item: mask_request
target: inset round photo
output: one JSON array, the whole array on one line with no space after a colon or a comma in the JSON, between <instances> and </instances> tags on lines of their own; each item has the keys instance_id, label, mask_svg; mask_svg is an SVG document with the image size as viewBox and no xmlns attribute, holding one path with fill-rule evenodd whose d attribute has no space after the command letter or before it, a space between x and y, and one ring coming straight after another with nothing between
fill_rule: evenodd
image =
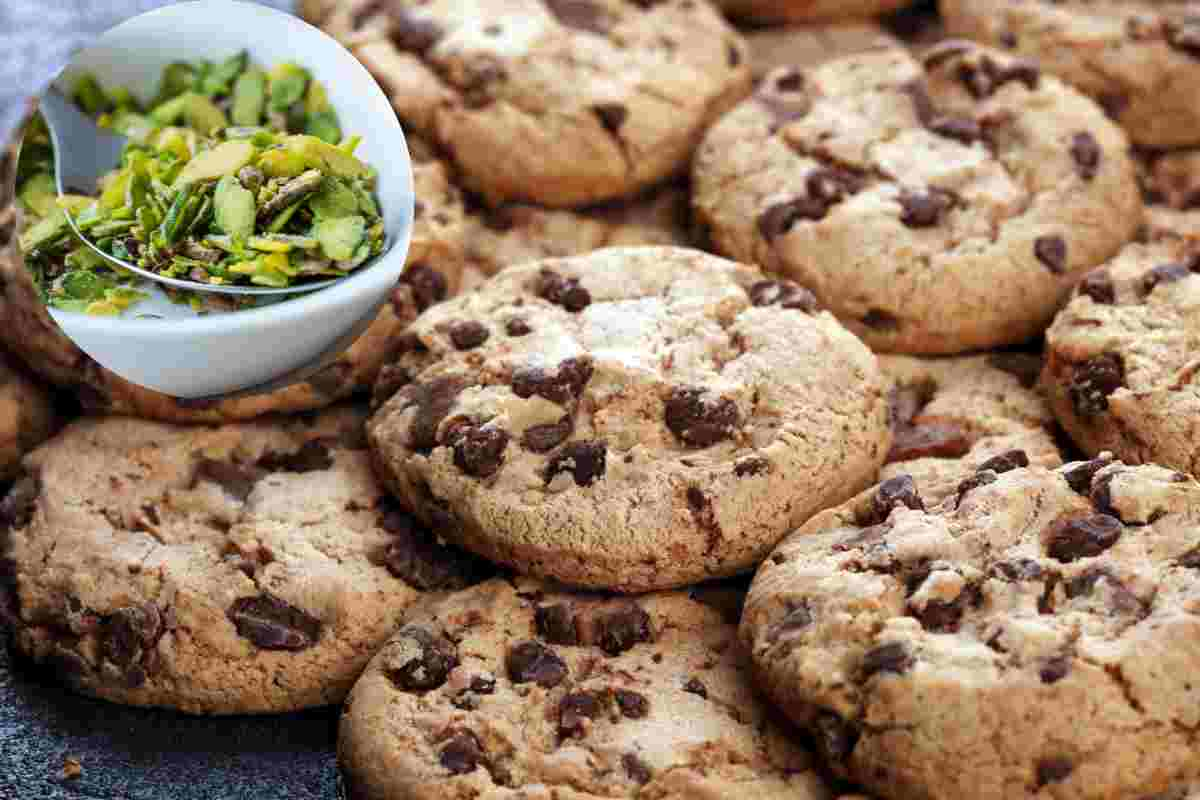
<instances>
[{"instance_id":1,"label":"inset round photo","mask_svg":"<svg viewBox=\"0 0 1200 800\"><path fill-rule=\"evenodd\" d=\"M199 404L283 389L328 369L376 321L403 272L412 232L414 201L413 175L405 139L392 107L369 73L336 41L291 15L241 1L207 0L169 5L121 23L79 53L46 90L24 129L14 169L17 216L14 261L24 269L17 286L38 303L13 302L14 288L5 288L5 317L28 332L13 343L20 352L25 337L67 337L92 363L139 388ZM70 351L63 341L49 350Z\"/></svg>"}]
</instances>

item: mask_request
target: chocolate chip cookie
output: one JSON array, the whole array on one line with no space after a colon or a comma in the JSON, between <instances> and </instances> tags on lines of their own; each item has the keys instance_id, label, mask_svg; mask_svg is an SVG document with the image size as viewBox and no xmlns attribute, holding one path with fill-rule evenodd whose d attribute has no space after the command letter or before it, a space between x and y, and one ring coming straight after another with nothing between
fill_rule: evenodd
<instances>
[{"instance_id":1,"label":"chocolate chip cookie","mask_svg":"<svg viewBox=\"0 0 1200 800\"><path fill-rule=\"evenodd\" d=\"M770 72L780 67L792 67L809 68L830 60L881 47L895 46L900 43L877 23L870 20L837 24L815 24L753 28L743 31L746 41L755 81L760 81Z\"/></svg>"},{"instance_id":2,"label":"chocolate chip cookie","mask_svg":"<svg viewBox=\"0 0 1200 800\"><path fill-rule=\"evenodd\" d=\"M337 358L308 379L275 391L231 399L189 400L175 398L129 382L98 365L65 335L47 312L15 246L0 252L0 340L31 369L51 382L75 392L88 410L178 422L214 422L247 419L271 412L289 413L322 407L368 389L406 327L423 309L456 293L463 269L462 238L466 215L460 191L450 180L446 165L433 161L413 165L417 200L413 235L406 268L389 302L358 339Z\"/></svg>"},{"instance_id":3,"label":"chocolate chip cookie","mask_svg":"<svg viewBox=\"0 0 1200 800\"><path fill-rule=\"evenodd\" d=\"M579 255L607 247L650 245L691 245L688 193L684 187L672 185L654 191L640 198L580 210L550 209L529 204L512 203L470 215L464 239L464 251L469 262L490 276L508 266L546 258Z\"/></svg>"},{"instance_id":4,"label":"chocolate chip cookie","mask_svg":"<svg viewBox=\"0 0 1200 800\"><path fill-rule=\"evenodd\" d=\"M579 205L627 197L684 169L706 126L749 91L751 74L742 39L706 0L667 0L651 3L628 0L463 0L399 0L386 4L370 3L327 15L328 29L341 36L379 81L406 125L436 141L460 168L465 183L492 203L527 201L555 207Z\"/></svg>"},{"instance_id":5,"label":"chocolate chip cookie","mask_svg":"<svg viewBox=\"0 0 1200 800\"><path fill-rule=\"evenodd\" d=\"M1076 280L1126 244L1141 221L1142 207L1124 134L1090 101L1028 62L964 42L948 42L931 48L920 63L903 50L870 51L806 70L781 70L771 74L752 97L718 122L707 135L695 161L693 202L698 218L722 253L798 280L876 350L922 354L948 354L1020 342L1040 333Z\"/></svg>"},{"instance_id":6,"label":"chocolate chip cookie","mask_svg":"<svg viewBox=\"0 0 1200 800\"><path fill-rule=\"evenodd\" d=\"M741 631L765 691L797 722L810 731L831 768L876 793L897 800L1141 797L1196 775L1195 731L1200 722L1200 572L1200 482L1163 467L1125 465L1108 457L1051 470L1033 467L995 473L936 506L924 502L910 478L893 477L868 498L820 514L781 545L759 570L747 600Z\"/></svg>"},{"instance_id":7,"label":"chocolate chip cookie","mask_svg":"<svg viewBox=\"0 0 1200 800\"><path fill-rule=\"evenodd\" d=\"M1032 464L1053 469L1063 462L1053 434L1054 416L1036 388L1041 365L1041 357L1019 351L977 356L934 359L889 355L879 357L880 367L892 386L889 394L895 438L879 477L881 481L910 474L926 503L936 503L957 492L965 479L982 480L976 476L989 471L998 473Z\"/></svg>"},{"instance_id":8,"label":"chocolate chip cookie","mask_svg":"<svg viewBox=\"0 0 1200 800\"><path fill-rule=\"evenodd\" d=\"M1159 147L1178 147L1200 143L1200 104L1196 103L1195 87L1200 79L1200 16L1195 3L1154 1L1126 2L1118 0L944 0L940 6L951 34L976 39L1040 61L1044 68L1097 100L1125 128L1134 143Z\"/></svg>"},{"instance_id":9,"label":"chocolate chip cookie","mask_svg":"<svg viewBox=\"0 0 1200 800\"><path fill-rule=\"evenodd\" d=\"M822 21L831 22L870 17L893 11L909 4L910 0L715 0L717 5L731 17L759 23L800 22Z\"/></svg>"},{"instance_id":10,"label":"chocolate chip cookie","mask_svg":"<svg viewBox=\"0 0 1200 800\"><path fill-rule=\"evenodd\" d=\"M45 386L31 376L6 353L0 352L0 481L10 480L15 474L22 456L51 436L58 426L59 416L54 398Z\"/></svg>"},{"instance_id":11,"label":"chocolate chip cookie","mask_svg":"<svg viewBox=\"0 0 1200 800\"><path fill-rule=\"evenodd\" d=\"M520 571L593 588L632 592L682 585L746 570L756 564L781 537L817 511L850 497L873 481L890 445L887 401L875 357L797 284L766 279L756 270L691 249L609 248L586 256L537 262L506 269L478 290L429 309L410 329L409 347L381 373L376 394L380 406L367 427L384 476L402 503L449 540Z\"/></svg>"},{"instance_id":12,"label":"chocolate chip cookie","mask_svg":"<svg viewBox=\"0 0 1200 800\"><path fill-rule=\"evenodd\" d=\"M24 473L0 505L0 618L12 626L17 647L80 692L124 704L169 707L199 714L278 712L340 702L373 652L394 632L397 613L425 591L459 589L491 572L479 562L443 544L391 501L374 479L362 431L364 410L337 406L318 414L222 426L178 426L119 417L82 419L24 459Z\"/></svg>"},{"instance_id":13,"label":"chocolate chip cookie","mask_svg":"<svg viewBox=\"0 0 1200 800\"><path fill-rule=\"evenodd\" d=\"M1047 361L1043 378L1050 404L1065 429L1083 450L1092 455L1108 449L1130 463L1155 462L1193 473L1200 472L1200 243L1157 228L1152 240L1131 244L1108 263L1087 275L1047 333Z\"/></svg>"},{"instance_id":14,"label":"chocolate chip cookie","mask_svg":"<svg viewBox=\"0 0 1200 800\"><path fill-rule=\"evenodd\" d=\"M763 800L829 800L833 795L813 770L811 757L772 717L751 686L747 661L736 645L736 629L712 609L679 591L628 599L573 593L523 578L512 584L499 579L412 606L404 615L400 630L371 662L348 698L339 731L339 759L349 799L417 798L690 798L751 797Z\"/></svg>"}]
</instances>

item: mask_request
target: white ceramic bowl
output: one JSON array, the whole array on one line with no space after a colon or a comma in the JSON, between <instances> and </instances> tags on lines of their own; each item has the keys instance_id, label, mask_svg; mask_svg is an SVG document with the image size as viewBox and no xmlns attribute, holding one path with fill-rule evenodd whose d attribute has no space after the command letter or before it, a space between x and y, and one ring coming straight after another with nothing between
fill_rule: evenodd
<instances>
[{"instance_id":1,"label":"white ceramic bowl","mask_svg":"<svg viewBox=\"0 0 1200 800\"><path fill-rule=\"evenodd\" d=\"M390 103L366 70L342 45L296 17L262 6L230 0L202 0L163 7L126 21L77 54L56 82L66 91L78 73L90 70L104 86L128 86L142 101L154 95L163 68L174 60L221 59L245 48L254 62L267 67L288 59L300 63L325 85L345 133L364 137L356 154L378 169L378 197L390 248L376 260L332 287L273 305L237 312L167 319L109 318L50 309L53 317L72 340L97 362L131 382L185 399L227 394L268 383L328 355L329 347L377 314L403 271L411 234L414 202L411 165L404 136Z\"/></svg>"}]
</instances>

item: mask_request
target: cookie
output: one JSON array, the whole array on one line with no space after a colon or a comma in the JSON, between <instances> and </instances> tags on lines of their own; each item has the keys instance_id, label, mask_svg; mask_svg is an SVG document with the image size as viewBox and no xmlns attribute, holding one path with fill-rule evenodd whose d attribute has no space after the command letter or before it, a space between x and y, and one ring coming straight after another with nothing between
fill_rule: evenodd
<instances>
[{"instance_id":1,"label":"cookie","mask_svg":"<svg viewBox=\"0 0 1200 800\"><path fill-rule=\"evenodd\" d=\"M934 359L892 355L879 357L880 368L892 385L889 394L895 438L879 477L880 482L910 474L926 503L937 503L957 492L963 481L988 468L997 472L1019 466L1057 467L1063 462L1053 434L1054 416L1036 388L1042 361L1038 356L1017 351L976 356Z\"/></svg>"},{"instance_id":2,"label":"cookie","mask_svg":"<svg viewBox=\"0 0 1200 800\"><path fill-rule=\"evenodd\" d=\"M1178 147L1200 143L1200 109L1193 90L1200 78L1200 31L1193 3L1156 1L1138 2L1079 0L944 0L939 4L951 35L967 37L1009 49L1014 54L1037 59L1044 68L1097 100L1126 130L1134 143L1158 147Z\"/></svg>"},{"instance_id":3,"label":"cookie","mask_svg":"<svg viewBox=\"0 0 1200 800\"><path fill-rule=\"evenodd\" d=\"M880 50L836 60L806 71L784 69L771 74L751 97L711 128L697 154L693 172L694 212L720 251L738 260L754 262L803 284L875 350L919 354L949 354L1022 342L1040 334L1076 280L1125 245L1141 221L1142 207L1124 135L1096 105L1029 63L964 42L949 42L929 50L921 63L902 50Z\"/></svg>"},{"instance_id":4,"label":"cookie","mask_svg":"<svg viewBox=\"0 0 1200 800\"><path fill-rule=\"evenodd\" d=\"M634 593L743 572L757 563L783 535L820 509L842 501L871 483L890 445L886 396L874 356L795 284L764 279L758 271L695 250L647 247L607 249L576 258L546 260L508 268L476 291L431 308L412 326L408 350L381 372L368 434L383 474L401 503L453 542L519 571L583 586Z\"/></svg>"},{"instance_id":5,"label":"cookie","mask_svg":"<svg viewBox=\"0 0 1200 800\"><path fill-rule=\"evenodd\" d=\"M579 255L607 247L653 245L689 245L691 237L689 226L689 201L686 189L679 186L668 186L637 199L583 210L551 209L529 204L513 203L471 215L464 236L464 249L468 262L479 267L486 275L493 275L508 266L546 258Z\"/></svg>"},{"instance_id":6,"label":"cookie","mask_svg":"<svg viewBox=\"0 0 1200 800\"><path fill-rule=\"evenodd\" d=\"M755 81L760 81L770 72L780 67L792 67L809 68L834 59L882 47L898 45L898 41L881 26L871 21L861 21L831 25L801 25L755 28L743 32L746 42Z\"/></svg>"},{"instance_id":7,"label":"cookie","mask_svg":"<svg viewBox=\"0 0 1200 800\"><path fill-rule=\"evenodd\" d=\"M362 433L363 409L338 407L317 414L221 426L180 426L120 417L80 419L24 460L25 472L0 506L0 616L12 626L17 648L82 693L124 704L169 707L200 715L280 712L340 702L371 655L394 632L396 614L426 591L459 589L489 571L478 562L444 545L395 506L374 478Z\"/></svg>"},{"instance_id":8,"label":"cookie","mask_svg":"<svg viewBox=\"0 0 1200 800\"><path fill-rule=\"evenodd\" d=\"M1194 731L1200 722L1200 575L1197 571L1200 483L1172 470L1150 465L1133 467L1106 458L1050 470L1033 467L994 472L938 505L925 504L909 478L894 478L863 500L820 514L783 543L762 566L750 590L740 630L761 686L794 721L809 730L834 771L892 800L1038 797L1059 800L1145 796L1197 774Z\"/></svg>"},{"instance_id":9,"label":"cookie","mask_svg":"<svg viewBox=\"0 0 1200 800\"><path fill-rule=\"evenodd\" d=\"M1108 450L1130 463L1155 462L1194 474L1200 470L1200 242L1182 237L1164 235L1160 228L1157 238L1129 245L1113 259L1087 276L1046 333L1047 360L1042 379L1053 411L1074 441L1089 455Z\"/></svg>"},{"instance_id":10,"label":"cookie","mask_svg":"<svg viewBox=\"0 0 1200 800\"><path fill-rule=\"evenodd\" d=\"M69 339L48 314L15 246L0 253L0 341L36 372L54 384L74 391L88 410L178 422L214 422L249 419L270 412L290 413L318 408L367 390L405 328L423 309L457 292L463 261L461 237L466 218L460 191L450 180L446 165L434 161L413 165L417 198L413 236L406 269L390 299L361 336L332 362L307 379L275 391L229 399L184 400L131 383L100 366Z\"/></svg>"},{"instance_id":11,"label":"cookie","mask_svg":"<svg viewBox=\"0 0 1200 800\"><path fill-rule=\"evenodd\" d=\"M832 22L875 16L897 10L909 4L912 0L715 0L716 4L727 14L738 19L760 23L805 22L819 21Z\"/></svg>"},{"instance_id":12,"label":"cookie","mask_svg":"<svg viewBox=\"0 0 1200 800\"><path fill-rule=\"evenodd\" d=\"M425 2L354 5L358 30L341 36L382 85L405 124L439 144L459 167L465 184L495 205L505 201L521 201L556 207L584 205L629 196L684 170L706 126L749 91L751 76L742 39L705 0L672 0L651 4L625 0L442 0ZM340 31L345 13L334 11L329 29Z\"/></svg>"},{"instance_id":13,"label":"cookie","mask_svg":"<svg viewBox=\"0 0 1200 800\"><path fill-rule=\"evenodd\" d=\"M488 797L542 799L751 797L763 800L827 800L834 796L813 770L812 760L758 698L749 679L748 663L736 645L736 629L716 611L678 591L630 600L568 592L538 582L494 580L464 591L419 603L405 612L399 633L375 656L347 700L339 731L339 760L349 800Z\"/></svg>"}]
</instances>

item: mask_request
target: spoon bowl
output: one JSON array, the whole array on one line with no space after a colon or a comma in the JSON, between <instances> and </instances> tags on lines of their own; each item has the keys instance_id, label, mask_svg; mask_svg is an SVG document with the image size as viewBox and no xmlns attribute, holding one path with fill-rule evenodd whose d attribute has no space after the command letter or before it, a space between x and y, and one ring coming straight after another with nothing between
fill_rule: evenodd
<instances>
[{"instance_id":1,"label":"spoon bowl","mask_svg":"<svg viewBox=\"0 0 1200 800\"><path fill-rule=\"evenodd\" d=\"M278 389L280 377L305 374L334 355L330 346L346 340L379 312L403 271L411 233L414 203L411 165L404 136L391 104L367 71L339 43L296 17L262 6L231 0L204 0L167 6L125 21L79 53L54 83L64 94L80 74L90 72L105 86L124 86L143 99L153 95L163 68L172 61L220 58L244 49L255 62L268 65L287 60L299 61L324 83L344 130L364 136L356 153L378 170L376 193L386 232L385 251L372 262L317 292L310 290L280 302L227 313L196 315L182 307L174 314L167 299L154 299L156 314L168 318L102 317L51 308L50 314L69 337L98 363L133 383L181 398L211 398L262 386ZM186 288L214 288L200 283Z\"/></svg>"},{"instance_id":2,"label":"spoon bowl","mask_svg":"<svg viewBox=\"0 0 1200 800\"><path fill-rule=\"evenodd\" d=\"M52 86L41 98L39 110L46 122L53 146L58 194L76 193L93 194L103 176L117 166L128 139L122 135L101 128L70 101L57 86ZM75 235L91 250L110 263L153 281L182 290L246 296L274 296L306 293L332 285L338 278L310 282L281 288L212 284L165 276L116 257L97 246L78 226L73 216L68 214L67 221Z\"/></svg>"}]
</instances>

